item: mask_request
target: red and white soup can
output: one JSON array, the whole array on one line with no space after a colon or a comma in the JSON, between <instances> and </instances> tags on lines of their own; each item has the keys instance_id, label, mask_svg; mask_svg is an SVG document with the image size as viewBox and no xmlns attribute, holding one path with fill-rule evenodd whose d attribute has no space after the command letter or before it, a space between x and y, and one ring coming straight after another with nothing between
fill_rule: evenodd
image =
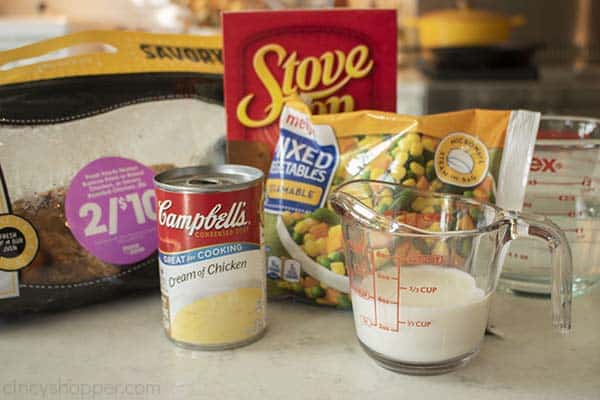
<instances>
[{"instance_id":1,"label":"red and white soup can","mask_svg":"<svg viewBox=\"0 0 600 400\"><path fill-rule=\"evenodd\" d=\"M159 247L159 263L164 325L167 336L177 344L198 349L213 350L233 348L253 342L263 335L266 325L266 279L262 224L263 172L255 168L237 165L178 168L161 173L155 177Z\"/></svg>"}]
</instances>

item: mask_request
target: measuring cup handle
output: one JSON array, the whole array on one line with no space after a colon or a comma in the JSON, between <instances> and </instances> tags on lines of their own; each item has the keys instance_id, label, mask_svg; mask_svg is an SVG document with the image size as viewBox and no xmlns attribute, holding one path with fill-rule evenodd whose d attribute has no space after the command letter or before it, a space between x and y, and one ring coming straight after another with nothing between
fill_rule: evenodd
<instances>
[{"instance_id":1,"label":"measuring cup handle","mask_svg":"<svg viewBox=\"0 0 600 400\"><path fill-rule=\"evenodd\" d=\"M546 218L529 214L523 214L514 212L513 218L513 230L511 235L513 239L527 237L532 237L541 239L547 242L551 251L552 274L551 296L552 306L553 323L564 333L568 332L571 328L571 311L573 275L572 270L572 258L570 246L564 233L558 226Z\"/></svg>"}]
</instances>

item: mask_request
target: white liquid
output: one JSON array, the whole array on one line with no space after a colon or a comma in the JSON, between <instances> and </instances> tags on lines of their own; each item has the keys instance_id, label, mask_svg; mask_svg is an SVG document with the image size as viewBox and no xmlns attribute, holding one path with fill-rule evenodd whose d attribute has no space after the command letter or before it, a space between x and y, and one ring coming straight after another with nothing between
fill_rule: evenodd
<instances>
[{"instance_id":1,"label":"white liquid","mask_svg":"<svg viewBox=\"0 0 600 400\"><path fill-rule=\"evenodd\" d=\"M372 350L392 360L410 363L434 363L452 359L470 353L477 349L484 335L489 311L489 295L485 295L484 291L476 287L474 277L458 269L435 266L401 267L399 283L396 268L379 272L376 281L375 289L377 301L364 298L365 293L373 294L373 277L355 278L353 283L352 298L356 330L360 341ZM400 292L400 307L396 306ZM359 295L355 288L359 288L363 295ZM398 286L405 289L398 290Z\"/></svg>"}]
</instances>

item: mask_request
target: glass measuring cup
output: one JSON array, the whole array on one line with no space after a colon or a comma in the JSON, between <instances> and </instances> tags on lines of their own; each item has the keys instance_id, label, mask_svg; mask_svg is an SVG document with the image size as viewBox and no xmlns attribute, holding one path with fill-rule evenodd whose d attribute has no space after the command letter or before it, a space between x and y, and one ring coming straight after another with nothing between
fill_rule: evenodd
<instances>
[{"instance_id":1,"label":"glass measuring cup","mask_svg":"<svg viewBox=\"0 0 600 400\"><path fill-rule=\"evenodd\" d=\"M586 117L554 116L542 116L528 179L523 206L523 210L547 217L562 229L568 239L573 255L573 294L584 294L589 292L594 285L600 283L600 120ZM545 245L529 240L523 240L512 244L501 277L500 286L511 291L520 293L549 294L551 286L549 256Z\"/></svg>"},{"instance_id":2,"label":"glass measuring cup","mask_svg":"<svg viewBox=\"0 0 600 400\"><path fill-rule=\"evenodd\" d=\"M519 237L535 237L546 241L551 249L553 274L552 299L553 323L564 332L570 330L571 316L572 274L570 249L561 230L546 219L503 210L493 205L449 194L423 192L389 182L358 180L341 185L330 197L331 206L341 216L356 331L359 341L368 354L384 367L399 372L415 374L434 374L448 372L465 364L476 354L484 335L488 317L490 296L496 288L509 242Z\"/></svg>"}]
</instances>

